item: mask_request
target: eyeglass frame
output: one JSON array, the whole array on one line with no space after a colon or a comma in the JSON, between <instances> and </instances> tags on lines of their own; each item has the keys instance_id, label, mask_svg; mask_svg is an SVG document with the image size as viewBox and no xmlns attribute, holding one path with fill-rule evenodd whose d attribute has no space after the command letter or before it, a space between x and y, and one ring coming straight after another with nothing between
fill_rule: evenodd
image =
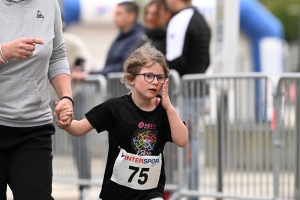
<instances>
[{"instance_id":1,"label":"eyeglass frame","mask_svg":"<svg viewBox=\"0 0 300 200\"><path fill-rule=\"evenodd\" d=\"M148 72L144 73L136 74L131 74L133 75L137 76L135 75L140 75L144 76L144 80L148 83L152 83L154 80L156 76L156 78L158 83L163 84L164 84L166 79L170 77L169 76L164 74L155 74ZM149 74L153 75L153 77L152 81L148 82L146 79L146 75ZM164 82L162 83L158 80L158 76L162 76L160 75L166 76L164 78Z\"/></svg>"}]
</instances>

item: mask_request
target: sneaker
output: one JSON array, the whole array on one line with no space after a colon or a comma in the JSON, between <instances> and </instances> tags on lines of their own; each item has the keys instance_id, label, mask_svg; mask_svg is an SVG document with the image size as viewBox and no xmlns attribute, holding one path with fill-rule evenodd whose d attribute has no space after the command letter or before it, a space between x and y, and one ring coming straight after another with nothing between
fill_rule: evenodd
<instances>
[{"instance_id":1,"label":"sneaker","mask_svg":"<svg viewBox=\"0 0 300 200\"><path fill-rule=\"evenodd\" d=\"M90 200L90 189L87 187L83 187L80 191L80 200Z\"/></svg>"}]
</instances>

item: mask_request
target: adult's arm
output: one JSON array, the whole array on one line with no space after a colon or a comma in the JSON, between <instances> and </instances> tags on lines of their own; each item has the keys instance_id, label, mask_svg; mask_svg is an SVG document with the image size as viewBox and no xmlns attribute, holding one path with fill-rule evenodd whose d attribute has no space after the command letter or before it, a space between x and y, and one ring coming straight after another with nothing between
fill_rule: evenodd
<instances>
[{"instance_id":1,"label":"adult's arm","mask_svg":"<svg viewBox=\"0 0 300 200\"><path fill-rule=\"evenodd\" d=\"M64 96L68 96L72 98L72 93L70 81L71 81L70 76L66 74L62 74L58 75L51 80L51 82L50 82L56 93L59 99L60 99ZM71 102L71 104L73 103L69 100L67 101Z\"/></svg>"},{"instance_id":2,"label":"adult's arm","mask_svg":"<svg viewBox=\"0 0 300 200\"><path fill-rule=\"evenodd\" d=\"M50 58L49 64L48 77L59 99L63 96L68 96L72 99L71 82L69 64L66 57L65 43L63 37L61 16L58 4L56 4L56 13L55 17L56 17L54 25L55 36L53 40L53 49L52 54ZM67 106L69 109L73 110L73 106L72 102L68 99L64 98L65 99L60 100L55 108L54 114L58 114L63 106ZM74 117L72 117L63 123L70 124Z\"/></svg>"}]
</instances>

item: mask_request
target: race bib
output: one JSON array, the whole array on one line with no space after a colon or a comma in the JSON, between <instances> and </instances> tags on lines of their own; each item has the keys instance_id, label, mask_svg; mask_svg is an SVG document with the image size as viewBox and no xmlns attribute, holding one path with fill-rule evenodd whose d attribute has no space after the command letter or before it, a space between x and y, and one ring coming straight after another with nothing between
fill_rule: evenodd
<instances>
[{"instance_id":1,"label":"race bib","mask_svg":"<svg viewBox=\"0 0 300 200\"><path fill-rule=\"evenodd\" d=\"M112 175L111 180L119 184L133 189L140 190L146 190L155 188L158 186L159 176L160 178L162 159L161 154L158 156L141 156L129 153L127 153L124 149L120 149L120 152L115 162Z\"/></svg>"}]
</instances>

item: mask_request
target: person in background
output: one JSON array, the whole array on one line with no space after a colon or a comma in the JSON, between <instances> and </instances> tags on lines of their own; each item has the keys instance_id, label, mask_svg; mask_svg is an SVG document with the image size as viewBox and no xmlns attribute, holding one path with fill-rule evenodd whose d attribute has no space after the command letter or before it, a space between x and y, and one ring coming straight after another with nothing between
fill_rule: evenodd
<instances>
[{"instance_id":1,"label":"person in background","mask_svg":"<svg viewBox=\"0 0 300 200\"><path fill-rule=\"evenodd\" d=\"M177 70L180 75L200 73L205 73L210 63L209 48L211 36L211 32L209 27L203 16L199 12L197 8L192 6L192 0L166 0L168 7L174 15L171 19L168 25L167 30L167 39L166 58L168 62L170 68Z\"/></svg>"},{"instance_id":2,"label":"person in background","mask_svg":"<svg viewBox=\"0 0 300 200\"><path fill-rule=\"evenodd\" d=\"M197 8L192 6L192 0L166 0L167 5L174 15L172 17L167 28L167 39L166 56L170 69L175 69L182 76L186 74L190 74L205 73L210 63L209 49L211 34L210 28L202 15L199 13ZM189 144L190 150L187 169L186 167L188 182L188 188L194 190L199 190L199 169L200 165L199 158L199 134L200 136L199 127L199 120L202 120L205 113L205 104L208 93L208 88L204 84L200 91L191 91L191 94L200 94L200 97L194 97L183 99L183 118L187 123L190 134ZM194 200L199 198L191 198L190 196L189 200Z\"/></svg>"},{"instance_id":3,"label":"person in background","mask_svg":"<svg viewBox=\"0 0 300 200\"><path fill-rule=\"evenodd\" d=\"M52 193L52 135L56 132L53 123L53 115L49 104L50 100L49 89L49 80L60 100L57 104L53 114L59 113L62 106L67 107L72 111L74 104L72 96L70 73L69 65L66 57L65 46L63 36L60 9L57 0L49 0L45 1L35 0L0 0L0 36L0 114L0 200L6 200L7 184L11 189L15 200L53 200ZM71 115L68 120L61 122L66 125L70 124L73 118Z\"/></svg>"},{"instance_id":4,"label":"person in background","mask_svg":"<svg viewBox=\"0 0 300 200\"><path fill-rule=\"evenodd\" d=\"M153 46L158 50L162 52L165 56L166 52L166 30L167 24L171 17L171 12L169 11L167 6L164 0L152 0L146 5L144 13L144 31L145 33L138 43L137 42L137 47L139 47L147 43Z\"/></svg>"},{"instance_id":5,"label":"person in background","mask_svg":"<svg viewBox=\"0 0 300 200\"><path fill-rule=\"evenodd\" d=\"M163 200L163 195L165 183L165 175L163 151L166 142L172 142L180 147L184 147L188 139L188 131L186 127L179 117L168 96L168 76L169 70L166 63L164 55L153 47L145 45L134 51L124 63L124 75L122 80L131 91L130 93L119 97L112 98L91 109L83 120L73 120L71 124L65 126L60 124L60 119L64 121L72 115L72 111L67 108L59 114L59 118L57 122L58 126L64 129L73 136L81 136L94 129L99 133L105 130L109 132L109 149L101 193L100 198L104 200ZM158 95L162 89L162 95ZM140 162L131 162L134 160Z\"/></svg>"},{"instance_id":6,"label":"person in background","mask_svg":"<svg viewBox=\"0 0 300 200\"><path fill-rule=\"evenodd\" d=\"M76 35L66 31L67 27L67 26L66 22L62 14L62 19L63 35L66 45L67 58L70 66L72 80L78 82L76 83L80 83L87 75L88 77L88 72L93 70L95 67L92 55L85 43L83 42L81 38Z\"/></svg>"},{"instance_id":7,"label":"person in background","mask_svg":"<svg viewBox=\"0 0 300 200\"><path fill-rule=\"evenodd\" d=\"M139 11L139 7L135 2L125 1L126 2L119 3L116 8L114 16L114 21L115 25L119 30L117 37L111 46L108 52L104 68L100 71L93 71L89 74L99 74L106 75L111 72L122 72L123 68L123 63L133 51L136 45L136 42L142 37L143 33L143 29L141 25L137 22L137 18Z\"/></svg>"},{"instance_id":8,"label":"person in background","mask_svg":"<svg viewBox=\"0 0 300 200\"><path fill-rule=\"evenodd\" d=\"M71 74L71 83L75 106L74 107L74 119L80 120L84 118L86 99L83 89L81 86L81 84L85 77L88 76L88 71L92 70L94 67L92 55L87 47L80 37L74 34L65 31L67 27L63 15L62 16L62 24L64 32L63 34L66 45L67 58L70 66ZM87 142L87 136L81 137L71 137L71 142L73 149L73 157L76 162L76 166L78 171L78 178L82 180L82 179L87 180L91 179L91 154ZM80 200L90 200L89 186L85 185L79 185L80 196Z\"/></svg>"}]
</instances>

